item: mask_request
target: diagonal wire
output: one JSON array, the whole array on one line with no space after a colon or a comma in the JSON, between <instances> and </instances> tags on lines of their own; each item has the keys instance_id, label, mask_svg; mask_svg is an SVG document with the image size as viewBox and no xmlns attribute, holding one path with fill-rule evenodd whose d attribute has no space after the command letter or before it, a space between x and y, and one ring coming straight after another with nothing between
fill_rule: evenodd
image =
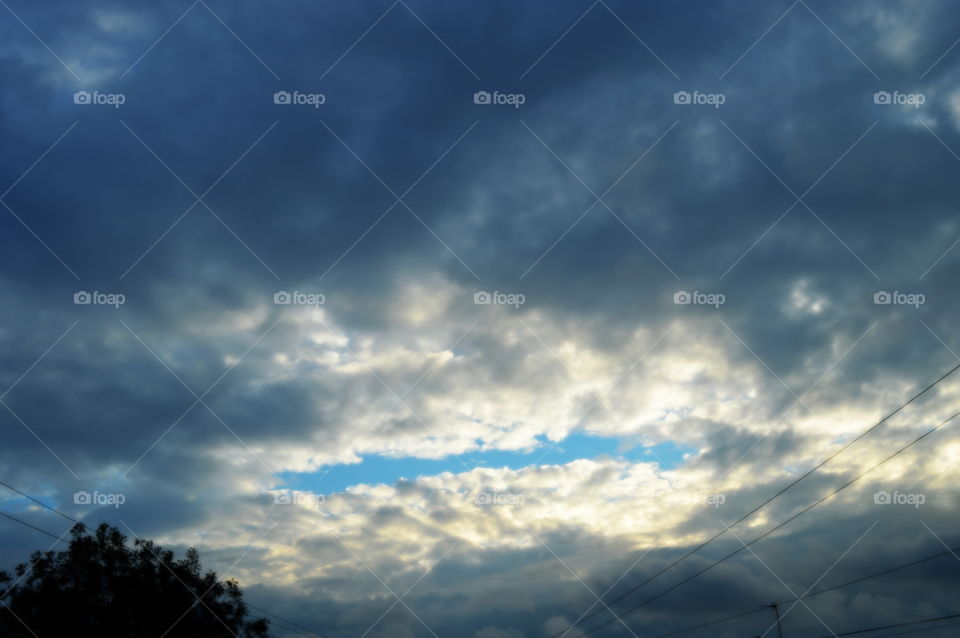
<instances>
[{"instance_id":1,"label":"diagonal wire","mask_svg":"<svg viewBox=\"0 0 960 638\"><path fill-rule=\"evenodd\" d=\"M34 530L56 539L61 542L64 536L69 532L69 529L60 536L54 534L24 521L4 512L0 512L0 516L2 516Z\"/></svg>"},{"instance_id":2,"label":"diagonal wire","mask_svg":"<svg viewBox=\"0 0 960 638\"><path fill-rule=\"evenodd\" d=\"M9 489L43 507L75 523L80 523L77 520L51 506L46 504L41 501L2 481L0 481L0 485Z\"/></svg>"},{"instance_id":3,"label":"diagonal wire","mask_svg":"<svg viewBox=\"0 0 960 638\"><path fill-rule=\"evenodd\" d=\"M804 592L801 596L797 597L795 602L781 614L778 612L777 620L758 638L763 638L775 627L779 626L782 621L797 605L801 604L823 623L812 611L804 601L823 578L825 578L836 566L844 558L874 529L879 522L879 519L869 526L867 530L830 565ZM773 573L771 569L757 556L758 560ZM751 554L757 555L751 550ZM832 628L827 627L832 632Z\"/></svg>"},{"instance_id":4,"label":"diagonal wire","mask_svg":"<svg viewBox=\"0 0 960 638\"><path fill-rule=\"evenodd\" d=\"M615 613L607 604L603 602L602 598L596 594L562 558L544 541L536 534L532 530L528 530L550 553L580 583L603 607L617 618L622 626L635 638L639 638L635 632L621 619Z\"/></svg>"},{"instance_id":5,"label":"diagonal wire","mask_svg":"<svg viewBox=\"0 0 960 638\"><path fill-rule=\"evenodd\" d=\"M885 423L890 419L940 383L960 368L960 363L945 373L935 381L924 388L872 426L867 429L816 465L810 469L768 498L759 505L743 515L731 524L701 544L676 559L654 574L616 598L610 604L614 604L645 585L707 546L731 528L744 521L811 475L857 442L865 437ZM601 610L597 610L584 619L591 617ZM550 638L562 635L559 633ZM929 430L925 436L934 430ZM793 519L789 519L781 526ZM940 424L946 424L949 420ZM812 506L803 512L813 508ZM915 443L921 439L916 439ZM936 426L935 429L941 426ZM902 448L901 451L907 448Z\"/></svg>"},{"instance_id":6,"label":"diagonal wire","mask_svg":"<svg viewBox=\"0 0 960 638\"><path fill-rule=\"evenodd\" d=\"M793 605L802 604L812 616L818 620L831 634L832 638L837 638L836 633L819 617L807 604L804 600L804 595L797 596L793 591L777 573L768 566L766 562L761 559L735 532L731 531L732 534L755 559L789 592L793 595L797 602ZM778 612L778 618L774 626L778 625L786 614L780 615ZM763 638L769 632L768 628L759 638Z\"/></svg>"},{"instance_id":7,"label":"diagonal wire","mask_svg":"<svg viewBox=\"0 0 960 638\"><path fill-rule=\"evenodd\" d=\"M952 554L955 551L960 551L960 546L951 549L924 557L910 562L892 567L860 577L834 585L816 590L805 595L806 599L828 592L833 591L879 577ZM750 615L757 614L765 611L766 607L758 609L753 608L737 613L695 625L686 627L651 637L652 638L666 638L705 627L723 623ZM773 603L780 606L794 602L796 598L791 598Z\"/></svg>"},{"instance_id":8,"label":"diagonal wire","mask_svg":"<svg viewBox=\"0 0 960 638\"><path fill-rule=\"evenodd\" d=\"M667 594L699 576L746 549L823 503L871 472L918 443L931 434L960 416L960 412L956 412L951 416L928 430L890 455L818 500L773 527L744 545L654 596L645 600L620 615L624 616ZM582 634L587 635L613 622L609 620Z\"/></svg>"}]
</instances>

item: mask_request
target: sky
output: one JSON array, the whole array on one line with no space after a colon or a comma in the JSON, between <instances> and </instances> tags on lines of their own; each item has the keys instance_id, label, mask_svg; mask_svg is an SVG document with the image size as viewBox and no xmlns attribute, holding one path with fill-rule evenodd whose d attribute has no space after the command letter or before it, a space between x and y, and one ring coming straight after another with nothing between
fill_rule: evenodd
<instances>
[{"instance_id":1,"label":"sky","mask_svg":"<svg viewBox=\"0 0 960 638\"><path fill-rule=\"evenodd\" d=\"M473 2L285 0L52 1L1 0L0 16L0 481L89 524L106 522L180 552L198 546L203 564L239 581L249 602L286 620L273 625L276 636L533 638L658 636L747 611L755 612L678 636L777 636L772 603L778 601L784 635L818 637L960 614L960 533L957 529L960 391L957 276L960 268L960 8L948 0L642 1ZM58 541L8 518L1 518L0 569ZM72 524L10 489L0 488L0 511L58 537ZM959 617L859 635L955 635ZM938 558L850 585L845 583L934 555Z\"/></svg>"}]
</instances>

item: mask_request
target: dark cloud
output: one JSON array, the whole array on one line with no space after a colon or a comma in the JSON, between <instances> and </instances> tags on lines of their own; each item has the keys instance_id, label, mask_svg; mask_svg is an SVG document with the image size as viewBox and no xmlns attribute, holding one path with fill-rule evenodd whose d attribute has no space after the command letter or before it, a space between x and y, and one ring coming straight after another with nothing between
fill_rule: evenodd
<instances>
[{"instance_id":1,"label":"dark cloud","mask_svg":"<svg viewBox=\"0 0 960 638\"><path fill-rule=\"evenodd\" d=\"M307 472L371 454L440 459L476 449L529 450L577 431L651 442L673 441L695 451L670 479L692 494L711 481L725 490L727 509L686 511L677 531L613 591L623 591L715 530L724 512L745 512L956 364L954 326L960 114L953 30L957 11L948 3L559 3L549 9L496 1L473 7L419 2L373 4L213 2L164 6L105 1L85 4L11 2L0 28L0 198L11 210L0 210L0 378L3 478L78 515L128 524L140 534L170 537L175 547L210 538L212 558L227 565L242 553L223 526L237 523L252 544L273 520L292 531L246 559L253 598L306 626L335 633L361 632L395 600L337 541L329 521L352 528L345 539L407 587L437 559L437 567L410 593L409 604L436 631L489 638L543 635L593 601L582 585L525 528L535 521L451 502L448 490L526 490L537 509L564 502L567 480L603 505L628 470L619 466L535 468L532 475L447 476L448 491L420 480L340 496L330 519L270 506L277 472ZM761 560L802 590L876 518L865 497L763 545L636 617L651 632L667 631L689 620L786 595ZM947 563L926 566L862 590L824 595L810 606L836 631L948 612L953 583ZM537 532L595 592L604 590L638 554L619 519L603 536L592 525L545 512ZM912 438L918 425L937 422L953 386L932 395L771 507L770 522L788 516L858 468ZM894 511L830 576L839 580L937 547L913 512ZM942 490L952 449L948 432L910 465L917 492ZM424 635L424 626L398 604L372 635ZM5 564L37 545L30 529L3 522ZM73 508L74 491L122 491L124 508ZM521 292L528 302L515 309L472 305L476 290ZM324 293L322 312L271 303L279 290ZM922 108L873 104L876 91L923 92ZM723 293L720 308L671 303L677 290ZM73 304L80 290L125 294L121 308ZM476 90L525 94L522 107L473 104ZM321 107L273 104L277 90L325 94ZM123 107L73 104L78 90L124 94ZM873 304L880 290L925 295L921 307ZM677 91L724 94L722 107L674 104ZM949 531L949 498L922 510L924 524ZM793 632L826 633L812 613L801 607L790 614ZM59 522L12 500L9 511L51 532ZM729 538L673 575L693 571L737 544ZM500 484L556 476L555 488ZM725 636L765 630L750 617ZM879 474L908 490L902 467ZM670 503L651 478L651 498ZM630 524L660 528L642 515ZM523 539L497 546L498 534Z\"/></svg>"}]
</instances>

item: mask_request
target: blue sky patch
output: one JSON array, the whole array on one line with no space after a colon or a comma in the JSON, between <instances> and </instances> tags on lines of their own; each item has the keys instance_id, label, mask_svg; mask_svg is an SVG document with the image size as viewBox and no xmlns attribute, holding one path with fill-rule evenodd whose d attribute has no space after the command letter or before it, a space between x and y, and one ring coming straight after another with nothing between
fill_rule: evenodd
<instances>
[{"instance_id":1,"label":"blue sky patch","mask_svg":"<svg viewBox=\"0 0 960 638\"><path fill-rule=\"evenodd\" d=\"M438 459L427 459L412 457L395 458L378 455L366 455L360 463L323 468L317 472L307 473L284 472L278 475L284 487L323 493L336 493L356 484L393 484L402 479L413 480L420 476L431 476L445 472L462 473L477 467L520 469L532 465L558 465L581 459L614 458L637 462L656 462L663 469L673 469L683 461L685 455L696 451L667 441L650 447L627 444L616 438L575 433L558 443L551 444L545 437L538 437L542 444L528 451L505 451L501 450L481 451Z\"/></svg>"}]
</instances>

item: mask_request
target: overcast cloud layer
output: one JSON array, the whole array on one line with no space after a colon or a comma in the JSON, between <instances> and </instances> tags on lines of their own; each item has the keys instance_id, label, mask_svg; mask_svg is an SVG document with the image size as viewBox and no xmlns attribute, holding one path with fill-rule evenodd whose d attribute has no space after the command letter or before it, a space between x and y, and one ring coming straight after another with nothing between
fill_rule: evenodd
<instances>
[{"instance_id":1,"label":"overcast cloud layer","mask_svg":"<svg viewBox=\"0 0 960 638\"><path fill-rule=\"evenodd\" d=\"M590 613L569 635L629 636L655 636L839 584L960 546L956 517L960 443L952 417L960 403L960 371L860 439L855 438L960 363L957 280L960 263L960 8L947 1L649 2L255 2L251 0L33 2L7 0L0 9L0 423L0 479L88 523L106 521L179 550L198 545L205 564L239 579L251 602L322 636L520 638L551 637ZM949 555L780 607L785 635L814 637L958 614L958 560ZM611 602L719 532L852 441L853 445L716 541L605 609L596 598ZM8 567L53 540L0 518L0 567ZM8 491L1 510L59 536L70 523ZM774 631L772 609L683 635L733 637ZM628 611L739 548L737 555L635 611ZM751 541L857 477L854 483L758 542ZM123 495L121 506L78 502L76 494ZM949 620L905 627L949 637ZM875 469L875 465L938 424L940 428Z\"/></svg>"}]
</instances>

